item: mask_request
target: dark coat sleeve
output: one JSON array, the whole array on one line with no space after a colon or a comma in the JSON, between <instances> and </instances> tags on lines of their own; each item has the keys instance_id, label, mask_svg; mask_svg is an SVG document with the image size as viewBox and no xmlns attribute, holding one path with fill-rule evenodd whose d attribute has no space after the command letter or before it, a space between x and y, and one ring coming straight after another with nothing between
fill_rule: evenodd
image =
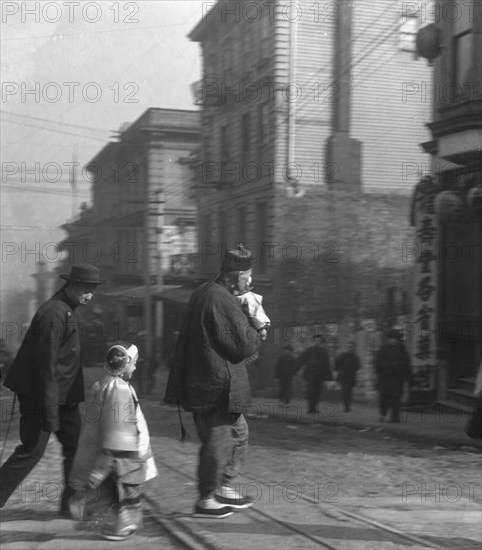
<instances>
[{"instance_id":1,"label":"dark coat sleeve","mask_svg":"<svg viewBox=\"0 0 482 550\"><path fill-rule=\"evenodd\" d=\"M29 396L40 405L42 412L43 429L47 431L56 431L60 428L58 412L59 404L79 402L84 399L83 379L79 356L80 340L78 329L78 315L62 300L50 300L41 306L35 315L5 381L5 386L18 394Z\"/></svg>"},{"instance_id":2,"label":"dark coat sleeve","mask_svg":"<svg viewBox=\"0 0 482 550\"><path fill-rule=\"evenodd\" d=\"M65 312L57 308L50 308L42 313L39 325L41 328L41 333L36 346L33 359L38 369L39 380L41 385L41 402L44 412L44 430L54 432L60 428L58 407L59 405L59 391L57 367L61 344L66 328L66 317Z\"/></svg>"},{"instance_id":3,"label":"dark coat sleeve","mask_svg":"<svg viewBox=\"0 0 482 550\"><path fill-rule=\"evenodd\" d=\"M262 343L261 336L251 325L236 298L216 282L210 282L198 288L192 295L187 308L180 334L172 367L169 376L164 398L165 402L172 404L180 404L187 411L204 410L227 405L242 408L249 400L249 381L245 360L254 354Z\"/></svg>"},{"instance_id":4,"label":"dark coat sleeve","mask_svg":"<svg viewBox=\"0 0 482 550\"><path fill-rule=\"evenodd\" d=\"M213 348L217 350L219 354L227 359L230 363L235 364L239 363L257 351L261 344L262 340L260 335L256 329L251 325L247 317L243 312L241 306L235 307L223 301L218 301L208 315L206 326Z\"/></svg>"}]
</instances>

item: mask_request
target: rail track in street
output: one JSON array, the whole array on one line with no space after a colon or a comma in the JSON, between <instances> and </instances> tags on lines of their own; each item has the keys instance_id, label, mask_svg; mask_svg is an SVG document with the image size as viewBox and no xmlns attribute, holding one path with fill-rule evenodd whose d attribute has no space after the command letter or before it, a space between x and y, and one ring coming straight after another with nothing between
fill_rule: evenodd
<instances>
[{"instance_id":1,"label":"rail track in street","mask_svg":"<svg viewBox=\"0 0 482 550\"><path fill-rule=\"evenodd\" d=\"M213 520L197 518L193 514L166 513L153 498L145 495L148 504L154 512L152 517L185 547L191 550L224 550L228 548L257 550L284 547L292 548L340 550L360 550L364 548L371 550L395 550L404 547L409 547L413 550L448 550L449 546L441 546L429 540L400 530L385 522L376 521L342 507L324 503L305 495L296 495L297 508L294 514L279 513L275 514L264 510L261 502L235 515L236 528L218 519ZM178 466L158 457L156 461L159 467L173 473L186 483L196 483L196 478ZM252 475L243 475L244 478L259 486L267 485ZM228 538L234 531L237 539ZM327 536L323 531L331 532L332 536ZM286 536L291 538L286 546ZM323 517L323 526L318 520ZM293 490L293 503L295 497Z\"/></svg>"}]
</instances>

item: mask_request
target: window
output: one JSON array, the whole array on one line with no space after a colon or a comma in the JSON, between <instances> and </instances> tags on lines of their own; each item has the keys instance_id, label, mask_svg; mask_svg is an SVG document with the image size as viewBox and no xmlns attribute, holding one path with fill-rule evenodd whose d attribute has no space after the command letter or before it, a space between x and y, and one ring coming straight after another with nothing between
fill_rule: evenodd
<instances>
[{"instance_id":1,"label":"window","mask_svg":"<svg viewBox=\"0 0 482 550\"><path fill-rule=\"evenodd\" d=\"M227 236L226 215L226 211L218 211L218 239L222 255L227 247Z\"/></svg>"},{"instance_id":2,"label":"window","mask_svg":"<svg viewBox=\"0 0 482 550\"><path fill-rule=\"evenodd\" d=\"M264 11L262 16L258 23L259 27L260 39L260 57L261 61L267 60L270 56L269 39L270 34L269 31L270 30L269 23L269 16L264 14Z\"/></svg>"},{"instance_id":3,"label":"window","mask_svg":"<svg viewBox=\"0 0 482 550\"><path fill-rule=\"evenodd\" d=\"M268 251L265 247L264 243L267 242L267 206L266 202L259 202L256 207L256 242L258 249L258 260L256 269L259 274L266 274L267 262Z\"/></svg>"},{"instance_id":4,"label":"window","mask_svg":"<svg viewBox=\"0 0 482 550\"><path fill-rule=\"evenodd\" d=\"M203 137L203 157L202 162L212 162L216 159L213 158L212 140L213 130L213 125L210 117L205 124L205 129L206 129L205 133Z\"/></svg>"},{"instance_id":5,"label":"window","mask_svg":"<svg viewBox=\"0 0 482 550\"><path fill-rule=\"evenodd\" d=\"M408 16L404 14L401 20L400 26L399 43L399 47L401 51L415 52L416 50L415 40L419 25L418 18L415 16Z\"/></svg>"},{"instance_id":6,"label":"window","mask_svg":"<svg viewBox=\"0 0 482 550\"><path fill-rule=\"evenodd\" d=\"M211 218L210 214L204 214L202 221L202 233L201 250L204 254L207 249L212 241L211 226Z\"/></svg>"},{"instance_id":7,"label":"window","mask_svg":"<svg viewBox=\"0 0 482 550\"><path fill-rule=\"evenodd\" d=\"M270 137L269 133L270 129L269 122L269 104L266 103L259 106L259 110L258 119L259 123L258 132L258 163L262 166L267 159L268 146Z\"/></svg>"},{"instance_id":8,"label":"window","mask_svg":"<svg viewBox=\"0 0 482 550\"><path fill-rule=\"evenodd\" d=\"M232 68L232 54L231 37L227 36L223 42L223 46L222 57L223 61L222 65L223 75L228 76Z\"/></svg>"},{"instance_id":9,"label":"window","mask_svg":"<svg viewBox=\"0 0 482 550\"><path fill-rule=\"evenodd\" d=\"M240 206L237 211L237 229L236 233L237 241L235 244L242 243L246 246L246 219L247 211L246 206Z\"/></svg>"},{"instance_id":10,"label":"window","mask_svg":"<svg viewBox=\"0 0 482 550\"><path fill-rule=\"evenodd\" d=\"M247 114L242 115L242 119L241 123L242 129L242 161L244 165L248 162L250 151L250 113L245 113Z\"/></svg>"},{"instance_id":11,"label":"window","mask_svg":"<svg viewBox=\"0 0 482 550\"><path fill-rule=\"evenodd\" d=\"M244 25L240 25L241 38L240 42L241 42L242 69L243 76L248 74L251 68L251 54L250 50L251 44L251 27L248 23Z\"/></svg>"},{"instance_id":12,"label":"window","mask_svg":"<svg viewBox=\"0 0 482 550\"><path fill-rule=\"evenodd\" d=\"M210 54L206 54L205 58L204 69L204 78L208 78L212 77L216 75L216 57L214 53L208 53Z\"/></svg>"},{"instance_id":13,"label":"window","mask_svg":"<svg viewBox=\"0 0 482 550\"><path fill-rule=\"evenodd\" d=\"M228 129L226 125L222 125L220 129L220 142L221 162L226 164L229 160L229 144Z\"/></svg>"},{"instance_id":14,"label":"window","mask_svg":"<svg viewBox=\"0 0 482 550\"><path fill-rule=\"evenodd\" d=\"M468 72L473 62L473 34L470 29L453 38L453 73L456 86L454 86L454 95L453 99L456 99L460 92L457 92L456 87L460 89L467 82Z\"/></svg>"}]
</instances>

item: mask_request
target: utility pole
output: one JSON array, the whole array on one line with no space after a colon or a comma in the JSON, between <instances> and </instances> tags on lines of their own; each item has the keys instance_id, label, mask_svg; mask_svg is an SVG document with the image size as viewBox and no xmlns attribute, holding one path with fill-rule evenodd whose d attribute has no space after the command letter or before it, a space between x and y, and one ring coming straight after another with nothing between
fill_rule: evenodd
<instances>
[{"instance_id":1,"label":"utility pole","mask_svg":"<svg viewBox=\"0 0 482 550\"><path fill-rule=\"evenodd\" d=\"M155 292L158 292L162 286L163 282L161 266L161 249L159 243L162 238L162 224L160 229L158 222L152 223L152 218L163 219L163 214L162 205L165 201L157 200L150 200L147 183L144 195L144 252L143 256L144 278L144 320L145 336L144 341L145 345L143 366L140 378L141 392L146 392L149 386L148 374L155 356L153 347L153 343L157 340L153 337L154 328L156 329L156 334L162 334L162 302L160 305L156 304L156 322L154 327L153 319L154 308L153 307L153 294L152 282L154 278L152 272L152 267L153 263L150 259L157 257L156 267L157 271L155 279L156 283ZM159 190L156 195L161 194ZM154 249L155 253L151 253Z\"/></svg>"},{"instance_id":2,"label":"utility pole","mask_svg":"<svg viewBox=\"0 0 482 550\"><path fill-rule=\"evenodd\" d=\"M142 393L146 391L148 382L148 371L150 367L152 359L152 312L151 307L152 301L150 259L150 215L149 192L148 171L146 170L144 181L145 182L144 197L144 214L143 218L144 222L144 248L143 252L144 276L144 329L145 333L144 340L145 347L144 352L144 360L142 366L140 380L140 388Z\"/></svg>"},{"instance_id":3,"label":"utility pole","mask_svg":"<svg viewBox=\"0 0 482 550\"><path fill-rule=\"evenodd\" d=\"M154 281L156 293L163 284L162 275L161 249L162 243L163 207L164 201L157 199L162 192L158 173L156 171L158 159L157 151L161 148L162 133L148 132L146 144L148 145L142 165L143 193L144 229L144 242L143 261L145 286L144 299L145 355L145 360L140 377L141 390L147 392L150 385L149 374L152 368L152 364L156 356L153 343L160 341L154 336L154 329L159 338L162 333L162 304L153 306L154 293L152 287ZM153 266L157 272L154 277L152 270Z\"/></svg>"},{"instance_id":4,"label":"utility pole","mask_svg":"<svg viewBox=\"0 0 482 550\"><path fill-rule=\"evenodd\" d=\"M70 179L72 195L72 219L74 219L78 209L77 201L77 197L78 193L77 190L77 168L76 170L78 156L77 149L77 144L74 144L73 152L72 171L70 175Z\"/></svg>"},{"instance_id":5,"label":"utility pole","mask_svg":"<svg viewBox=\"0 0 482 550\"><path fill-rule=\"evenodd\" d=\"M156 225L157 231L157 248L158 252L157 259L157 270L156 289L157 293L162 292L164 283L163 270L163 236L164 214L164 200L156 200L157 210L157 221ZM164 309L162 300L156 300L156 321L157 349L158 359L161 360L162 358L164 342L164 326L163 319ZM162 190L158 190L156 194L158 198L162 194Z\"/></svg>"}]
</instances>

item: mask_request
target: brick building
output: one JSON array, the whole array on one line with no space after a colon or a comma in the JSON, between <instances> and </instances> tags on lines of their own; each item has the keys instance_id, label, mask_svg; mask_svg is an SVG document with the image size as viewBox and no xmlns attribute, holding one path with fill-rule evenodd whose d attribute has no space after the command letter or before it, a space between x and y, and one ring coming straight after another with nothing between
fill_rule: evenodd
<instances>
[{"instance_id":1,"label":"brick building","mask_svg":"<svg viewBox=\"0 0 482 550\"><path fill-rule=\"evenodd\" d=\"M314 3L217 1L188 36L200 43L204 66L202 80L193 86L201 112L201 149L202 181L199 196L199 232L200 274L206 277L216 270L224 248L241 241L256 255L255 282L257 291L264 295L267 308L276 328L272 333L277 345L284 339L296 339L297 325L308 327L308 333L327 327L338 327L348 338L367 320L372 320L378 332L395 323L408 311L412 268L402 255L403 243L413 237L408 218L411 191L428 165L430 156L417 146L430 136L423 123L430 111L430 102L407 103L411 81L423 81L430 93L430 69L424 60L414 58L414 39L421 18L405 12L401 1ZM305 346L307 334L302 334L298 345ZM275 356L267 345L267 356Z\"/></svg>"}]
</instances>

